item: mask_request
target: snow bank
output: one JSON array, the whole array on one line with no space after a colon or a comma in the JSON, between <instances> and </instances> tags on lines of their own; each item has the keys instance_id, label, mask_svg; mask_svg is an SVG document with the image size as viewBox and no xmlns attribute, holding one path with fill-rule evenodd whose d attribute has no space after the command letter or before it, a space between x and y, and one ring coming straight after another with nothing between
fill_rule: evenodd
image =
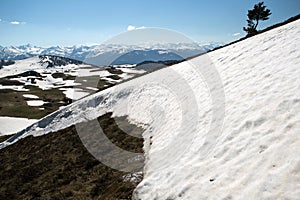
<instances>
[{"instance_id":1,"label":"snow bank","mask_svg":"<svg viewBox=\"0 0 300 200\"><path fill-rule=\"evenodd\" d=\"M136 199L262 199L298 199L300 195L300 84L300 49L300 20L294 22L227 47L179 64L165 68L110 88L80 100L42 119L36 123L20 132L12 138L0 144L1 149L29 135L38 136L62 129L76 123L93 119L111 110L115 116L128 115L131 122L144 126L146 130L143 134L145 141L145 154L146 160L143 180L136 189L134 195ZM208 132L212 123L216 120L213 114L213 103L215 87L210 88L206 81L214 81L213 74L208 73L205 81L196 70L211 62L208 67L215 67L219 74L222 82L225 95L225 117L221 133ZM216 99L222 103L222 96Z\"/></svg>"}]
</instances>

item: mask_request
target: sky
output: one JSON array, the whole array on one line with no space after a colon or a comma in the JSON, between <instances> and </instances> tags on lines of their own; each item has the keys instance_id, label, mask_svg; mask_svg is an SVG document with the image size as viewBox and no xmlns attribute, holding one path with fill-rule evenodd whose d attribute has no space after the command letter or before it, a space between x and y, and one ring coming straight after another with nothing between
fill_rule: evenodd
<instances>
[{"instance_id":1,"label":"sky","mask_svg":"<svg viewBox=\"0 0 300 200\"><path fill-rule=\"evenodd\" d=\"M151 27L160 28L164 28L182 33L196 42L220 42L227 43L246 35L242 28L247 25L246 21L247 17L247 10L252 9L254 5L261 1L253 0L191 0L187 1L179 0L42 0L0 0L0 46L22 45L29 44L46 47L53 46L64 46L100 44L121 33L139 28ZM259 28L261 29L271 25L285 20L300 13L300 0L265 0L265 5L271 10L272 14L269 20L260 22Z\"/></svg>"}]
</instances>

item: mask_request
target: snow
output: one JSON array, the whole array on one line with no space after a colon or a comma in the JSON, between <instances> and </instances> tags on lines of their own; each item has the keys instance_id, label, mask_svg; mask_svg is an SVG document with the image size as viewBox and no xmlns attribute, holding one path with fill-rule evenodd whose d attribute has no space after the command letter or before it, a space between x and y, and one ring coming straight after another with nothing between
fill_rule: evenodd
<instances>
[{"instance_id":1,"label":"snow","mask_svg":"<svg viewBox=\"0 0 300 200\"><path fill-rule=\"evenodd\" d=\"M117 75L124 80L134 77L134 74L128 74L122 73L124 74Z\"/></svg>"},{"instance_id":2,"label":"snow","mask_svg":"<svg viewBox=\"0 0 300 200\"><path fill-rule=\"evenodd\" d=\"M167 54L169 52L167 51L163 51L161 50L157 52L160 54Z\"/></svg>"},{"instance_id":3,"label":"snow","mask_svg":"<svg viewBox=\"0 0 300 200\"><path fill-rule=\"evenodd\" d=\"M57 72L65 73L70 72L70 71L80 69L78 68L90 67L90 65L84 64L79 65L73 64L69 64L65 66L59 66L51 67L47 68L47 63L42 64L41 61L45 62L45 61L49 61L49 57L45 57L43 61L41 58L37 57L31 57L33 58L29 58L15 61L15 64L4 66L3 67L0 71L0 78L8 76L11 76L26 72L27 71L35 71L42 74L43 75L48 75L47 78L52 80L48 80L51 81L55 80L50 74ZM18 79L12 79L15 80L20 80Z\"/></svg>"},{"instance_id":4,"label":"snow","mask_svg":"<svg viewBox=\"0 0 300 200\"><path fill-rule=\"evenodd\" d=\"M138 172L134 173L131 173L127 174L122 177L124 182L129 182L127 181L134 183L139 183L141 181L143 174L142 172Z\"/></svg>"},{"instance_id":5,"label":"snow","mask_svg":"<svg viewBox=\"0 0 300 200\"><path fill-rule=\"evenodd\" d=\"M132 68L136 66L136 64L123 64L121 65L111 65L114 67L127 68Z\"/></svg>"},{"instance_id":6,"label":"snow","mask_svg":"<svg viewBox=\"0 0 300 200\"><path fill-rule=\"evenodd\" d=\"M99 89L98 88L90 87L86 87L86 89L93 90L94 91L98 91Z\"/></svg>"},{"instance_id":7,"label":"snow","mask_svg":"<svg viewBox=\"0 0 300 200\"><path fill-rule=\"evenodd\" d=\"M225 106L225 119L222 133L217 140L210 153L203 157L199 143L203 139L202 128L195 131L187 130L187 134L191 134L195 136L188 151L177 146L168 146L165 142L178 138L165 137L165 132L154 134L151 148L148 152L148 158L146 162L144 179L136 189L136 197L143 199L237 199L299 199L300 191L300 87L299 79L300 75L300 53L299 49L300 41L300 20L285 26L268 32L211 53L209 55L220 74L224 87L226 97ZM180 64L172 68L184 67ZM200 61L203 56L195 59ZM172 158L168 155L178 155ZM200 104L199 108L203 109Z\"/></svg>"},{"instance_id":8,"label":"snow","mask_svg":"<svg viewBox=\"0 0 300 200\"><path fill-rule=\"evenodd\" d=\"M101 79L107 81L110 83L117 83L123 81L121 79L117 80L111 78L105 77ZM126 78L129 78L129 76L126 76Z\"/></svg>"},{"instance_id":9,"label":"snow","mask_svg":"<svg viewBox=\"0 0 300 200\"><path fill-rule=\"evenodd\" d=\"M34 57L22 60L16 61L14 65L4 66L0 71L0 78L3 77L15 75L29 71L35 71L39 73L42 77L30 76L13 78L9 78L14 81L18 81L25 84L25 85L36 86L43 90L48 90L54 88L69 87L73 87L77 86L81 84L73 80L64 80L61 78L55 78L51 75L54 73L62 73L73 76L80 77L79 79L83 77L99 76L99 78L110 76L115 74L110 73L107 69L107 67L100 67L83 64L76 65L74 64L69 64L65 66L58 66L47 68L48 63L41 64L41 62L51 61L49 57L46 56L42 59L38 57ZM140 69L132 69L120 67L115 68L124 71L120 76L123 80L130 78L136 74L141 74L146 72ZM23 87L25 86L4 86L0 85L0 89L12 89L18 91L29 91ZM118 80L108 79L112 83L116 83L122 81ZM34 79L34 82L31 80Z\"/></svg>"},{"instance_id":10,"label":"snow","mask_svg":"<svg viewBox=\"0 0 300 200\"><path fill-rule=\"evenodd\" d=\"M90 94L89 92L85 92L81 90L83 89L77 88L63 88L59 89L64 91L63 92L66 96L68 98L73 100L77 100L82 98Z\"/></svg>"},{"instance_id":11,"label":"snow","mask_svg":"<svg viewBox=\"0 0 300 200\"><path fill-rule=\"evenodd\" d=\"M29 91L29 89L27 89L22 86L7 85L6 86L0 85L0 90L3 89L11 89L17 91Z\"/></svg>"},{"instance_id":12,"label":"snow","mask_svg":"<svg viewBox=\"0 0 300 200\"><path fill-rule=\"evenodd\" d=\"M28 59L20 60L16 61L15 64L6 66L3 66L2 70L1 68L0 78L8 76L16 75L24 72L32 70L39 69L41 68L40 64L37 63L40 61L38 57L33 57Z\"/></svg>"},{"instance_id":13,"label":"snow","mask_svg":"<svg viewBox=\"0 0 300 200\"><path fill-rule=\"evenodd\" d=\"M48 103L41 100L29 100L28 102L27 100L27 105L30 106L35 106L33 107L37 106L41 106L45 104L46 103Z\"/></svg>"},{"instance_id":14,"label":"snow","mask_svg":"<svg viewBox=\"0 0 300 200\"><path fill-rule=\"evenodd\" d=\"M54 78L51 74L59 71L60 72L64 73L64 71L58 68L54 68L50 69L51 68L44 68L43 66L39 66L34 70L39 73L44 77L40 80L39 81L39 77L32 76L24 77L13 78L10 80L18 81L25 84L25 85L29 85L36 86L43 90L46 90L54 88L59 88L63 86L66 87L74 86L79 85L79 83L75 83L74 80L64 80L61 78ZM24 67L23 68L22 70L16 70L21 73L30 70ZM69 67L73 68L75 67L71 65L67 65L65 70L68 71L67 68ZM35 83L32 83L30 79L35 78ZM6 74L13 74L8 70ZM33 65L36 63L32 63L29 65ZM16 86L8 86L13 88ZM1 87L4 89L4 86ZM17 65L16 68L18 67Z\"/></svg>"},{"instance_id":15,"label":"snow","mask_svg":"<svg viewBox=\"0 0 300 200\"><path fill-rule=\"evenodd\" d=\"M94 68L86 69L86 68L84 69L80 69L78 72L78 76L81 77L90 76L94 76L94 75L102 77L107 76L113 75L107 71L103 69L99 68L98 69Z\"/></svg>"},{"instance_id":16,"label":"snow","mask_svg":"<svg viewBox=\"0 0 300 200\"><path fill-rule=\"evenodd\" d=\"M15 133L19 131L20 131L28 126L29 126L37 121L38 120L24 118L6 117L2 117L1 115L0 120L0 136L6 135L10 135Z\"/></svg>"},{"instance_id":17,"label":"snow","mask_svg":"<svg viewBox=\"0 0 300 200\"><path fill-rule=\"evenodd\" d=\"M122 70L124 73L141 74L145 72L146 71L142 70L133 68L125 68L117 67L116 69Z\"/></svg>"},{"instance_id":18,"label":"snow","mask_svg":"<svg viewBox=\"0 0 300 200\"><path fill-rule=\"evenodd\" d=\"M145 75L120 84L79 100L47 116L31 126L18 133L18 137L0 144L1 149L29 135L38 136L62 129L80 122L94 119L103 114L112 111L114 116L128 116L130 121L145 128L143 135L145 141L144 145L145 157L144 178L135 190L134 199L282 199L299 199L300 193L300 97L300 49L300 20L294 22L202 56ZM209 85L217 80L211 72L214 67L217 71L223 84L225 97L215 96L221 88ZM224 100L225 117L223 122L222 114L214 116L214 106L222 110L222 100ZM221 132L215 131L209 132L211 125L219 121ZM216 99L217 105L213 104Z\"/></svg>"},{"instance_id":19,"label":"snow","mask_svg":"<svg viewBox=\"0 0 300 200\"><path fill-rule=\"evenodd\" d=\"M75 81L73 80L64 80L61 78L54 78L49 74L48 73L47 77L42 80L36 80L36 84L32 84L28 82L25 82L25 85L35 85L39 87L40 89L45 90L51 89L54 88L58 88L63 87L61 86L68 87L73 86L80 85L79 83L75 83Z\"/></svg>"},{"instance_id":20,"label":"snow","mask_svg":"<svg viewBox=\"0 0 300 200\"><path fill-rule=\"evenodd\" d=\"M23 97L31 99L39 99L39 97L35 95L29 94L23 94Z\"/></svg>"}]
</instances>

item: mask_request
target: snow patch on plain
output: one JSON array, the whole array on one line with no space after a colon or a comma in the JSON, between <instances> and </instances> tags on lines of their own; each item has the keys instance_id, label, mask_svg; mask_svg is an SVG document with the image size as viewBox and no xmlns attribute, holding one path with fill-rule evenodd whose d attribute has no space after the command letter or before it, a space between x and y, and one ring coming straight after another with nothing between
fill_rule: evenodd
<instances>
[{"instance_id":1,"label":"snow patch on plain","mask_svg":"<svg viewBox=\"0 0 300 200\"><path fill-rule=\"evenodd\" d=\"M7 86L0 85L0 90L3 89L10 89L16 91L29 91L29 89L27 89L22 86L7 85Z\"/></svg>"},{"instance_id":2,"label":"snow patch on plain","mask_svg":"<svg viewBox=\"0 0 300 200\"><path fill-rule=\"evenodd\" d=\"M48 103L41 100L29 100L28 102L27 100L27 105L30 106L36 107L44 105L46 103Z\"/></svg>"},{"instance_id":3,"label":"snow patch on plain","mask_svg":"<svg viewBox=\"0 0 300 200\"><path fill-rule=\"evenodd\" d=\"M66 96L66 97L71 99L76 100L80 99L90 94L89 92L84 92L82 89L78 88L62 88L59 90L63 90L63 92Z\"/></svg>"},{"instance_id":4,"label":"snow patch on plain","mask_svg":"<svg viewBox=\"0 0 300 200\"><path fill-rule=\"evenodd\" d=\"M39 99L39 97L35 95L29 94L23 94L23 97L31 99Z\"/></svg>"},{"instance_id":5,"label":"snow patch on plain","mask_svg":"<svg viewBox=\"0 0 300 200\"><path fill-rule=\"evenodd\" d=\"M6 135L10 135L22 130L23 129L29 126L37 121L38 120L24 118L8 117L2 117L1 115L0 120L0 136Z\"/></svg>"}]
</instances>

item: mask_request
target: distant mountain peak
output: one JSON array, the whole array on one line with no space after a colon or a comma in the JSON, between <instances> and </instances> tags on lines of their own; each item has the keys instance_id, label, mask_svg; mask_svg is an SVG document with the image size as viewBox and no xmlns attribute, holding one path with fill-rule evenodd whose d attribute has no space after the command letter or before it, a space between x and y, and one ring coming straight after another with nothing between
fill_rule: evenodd
<instances>
[{"instance_id":1,"label":"distant mountain peak","mask_svg":"<svg viewBox=\"0 0 300 200\"><path fill-rule=\"evenodd\" d=\"M22 45L18 46L14 46L4 47L0 46L0 59L5 60L18 60L35 56L44 55L51 55L64 57L73 59L81 61L92 60L89 58L98 58L96 59L92 59L93 61L98 60L97 63L91 63L100 65L111 64L115 60L122 56L124 59L124 54L128 54L133 51L137 54L141 55L146 58L144 59L139 58L126 64L135 64L147 60L151 60L155 61L162 60L173 60L174 56L167 58L158 58L160 57L154 59L151 55L158 54L162 57L172 53L184 58L196 55L197 54L202 53L214 48L219 45L215 43L210 44L200 45L196 43L151 43L153 44L135 45L112 44L92 45L91 46L85 45L74 45L69 47L55 46L49 47L47 48L43 47L39 47L29 44ZM109 63L105 62L101 62L100 58L105 61L109 60L108 58L116 58Z\"/></svg>"}]
</instances>

